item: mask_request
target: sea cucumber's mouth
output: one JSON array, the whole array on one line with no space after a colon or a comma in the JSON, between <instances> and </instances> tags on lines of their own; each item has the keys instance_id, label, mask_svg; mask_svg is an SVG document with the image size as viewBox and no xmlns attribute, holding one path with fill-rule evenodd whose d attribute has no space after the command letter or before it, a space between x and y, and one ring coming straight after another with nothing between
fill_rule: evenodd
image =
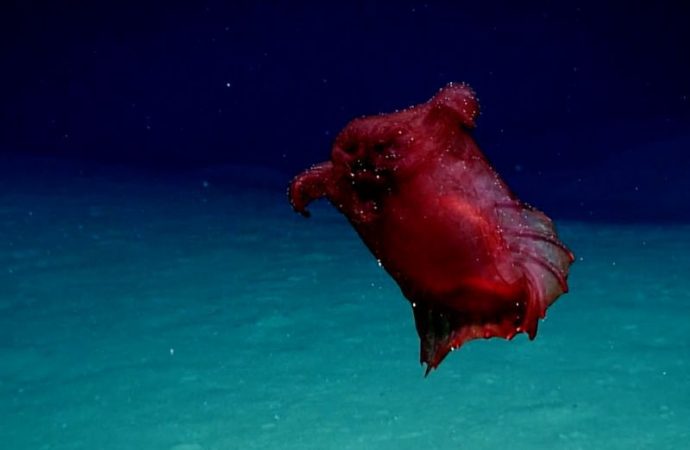
<instances>
[{"instance_id":1,"label":"sea cucumber's mouth","mask_svg":"<svg viewBox=\"0 0 690 450\"><path fill-rule=\"evenodd\" d=\"M350 173L350 180L353 188L360 200L365 201L372 201L380 202L390 186L390 173L386 170L379 170L365 160L357 160L352 166L352 170Z\"/></svg>"}]
</instances>

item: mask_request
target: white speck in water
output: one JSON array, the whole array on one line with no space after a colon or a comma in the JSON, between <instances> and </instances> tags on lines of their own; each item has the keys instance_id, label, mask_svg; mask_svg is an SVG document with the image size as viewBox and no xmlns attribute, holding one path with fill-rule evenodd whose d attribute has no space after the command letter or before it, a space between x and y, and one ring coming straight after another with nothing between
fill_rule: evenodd
<instances>
[{"instance_id":1,"label":"white speck in water","mask_svg":"<svg viewBox=\"0 0 690 450\"><path fill-rule=\"evenodd\" d=\"M203 180L202 183L203 188L208 188L209 186L209 182L207 180Z\"/></svg>"},{"instance_id":2,"label":"white speck in water","mask_svg":"<svg viewBox=\"0 0 690 450\"><path fill-rule=\"evenodd\" d=\"M377 265L380 267L382 267L382 263L380 259L377 259Z\"/></svg>"},{"instance_id":3,"label":"white speck in water","mask_svg":"<svg viewBox=\"0 0 690 450\"><path fill-rule=\"evenodd\" d=\"M233 85L229 82L226 82L226 87L229 88Z\"/></svg>"},{"instance_id":4,"label":"white speck in water","mask_svg":"<svg viewBox=\"0 0 690 450\"><path fill-rule=\"evenodd\" d=\"M170 348L169 351L171 356L173 356L175 351L174 348Z\"/></svg>"}]
</instances>

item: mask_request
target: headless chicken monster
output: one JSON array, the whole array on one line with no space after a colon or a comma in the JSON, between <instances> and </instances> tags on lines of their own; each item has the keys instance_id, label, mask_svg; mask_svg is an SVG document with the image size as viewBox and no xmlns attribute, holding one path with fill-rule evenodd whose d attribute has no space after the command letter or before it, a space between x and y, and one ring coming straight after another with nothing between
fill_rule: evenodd
<instances>
[{"instance_id":1,"label":"headless chicken monster","mask_svg":"<svg viewBox=\"0 0 690 450\"><path fill-rule=\"evenodd\" d=\"M551 220L542 213L520 201L510 190L490 165L471 136L478 113L478 103L472 90L465 84L450 84L425 103L395 113L354 119L336 138L329 161L318 164L295 177L289 188L290 201L296 211L308 217L307 203L324 196L347 218L370 250L396 282L412 306L418 334L421 342L420 359L427 366L426 373L437 367L449 353L471 339L498 337L509 339L524 331L532 340L548 306L567 290L567 275L574 256L558 238Z\"/></svg>"}]
</instances>

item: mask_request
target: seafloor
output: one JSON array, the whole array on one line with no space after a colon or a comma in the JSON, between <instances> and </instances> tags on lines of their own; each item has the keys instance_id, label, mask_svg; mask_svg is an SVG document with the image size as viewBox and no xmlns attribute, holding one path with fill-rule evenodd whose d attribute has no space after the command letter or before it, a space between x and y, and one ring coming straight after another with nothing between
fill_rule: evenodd
<instances>
[{"instance_id":1,"label":"seafloor","mask_svg":"<svg viewBox=\"0 0 690 450\"><path fill-rule=\"evenodd\" d=\"M541 324L537 339L473 341L451 356L425 380L418 359L418 343L409 305L343 219L325 204L316 205L308 222L291 213L282 189L233 187L200 177L176 178L115 170L95 170L15 161L4 165L0 188L0 446L5 449L162 449L166 450L233 449L671 449L690 448L690 226L558 222L561 235L578 255L570 278L571 292L558 301Z\"/></svg>"}]
</instances>

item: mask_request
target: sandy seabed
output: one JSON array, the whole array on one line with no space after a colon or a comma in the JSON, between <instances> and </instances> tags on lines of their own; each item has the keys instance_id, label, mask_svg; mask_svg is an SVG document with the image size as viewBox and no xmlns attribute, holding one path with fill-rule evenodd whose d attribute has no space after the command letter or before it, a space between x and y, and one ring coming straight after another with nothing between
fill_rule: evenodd
<instances>
[{"instance_id":1,"label":"sandy seabed","mask_svg":"<svg viewBox=\"0 0 690 450\"><path fill-rule=\"evenodd\" d=\"M473 341L453 354L425 380L418 359L418 342L409 305L343 219L326 204L315 205L310 221L293 215L281 190L222 188L199 179L151 181L143 177L93 176L25 177L16 184L5 179L0 201L0 444L6 449L155 449L174 450L229 449L409 449L432 448L491 449L676 449L690 446L690 225L621 225L557 222L563 239L578 255L570 277L571 291L550 308L536 339Z\"/></svg>"}]
</instances>

